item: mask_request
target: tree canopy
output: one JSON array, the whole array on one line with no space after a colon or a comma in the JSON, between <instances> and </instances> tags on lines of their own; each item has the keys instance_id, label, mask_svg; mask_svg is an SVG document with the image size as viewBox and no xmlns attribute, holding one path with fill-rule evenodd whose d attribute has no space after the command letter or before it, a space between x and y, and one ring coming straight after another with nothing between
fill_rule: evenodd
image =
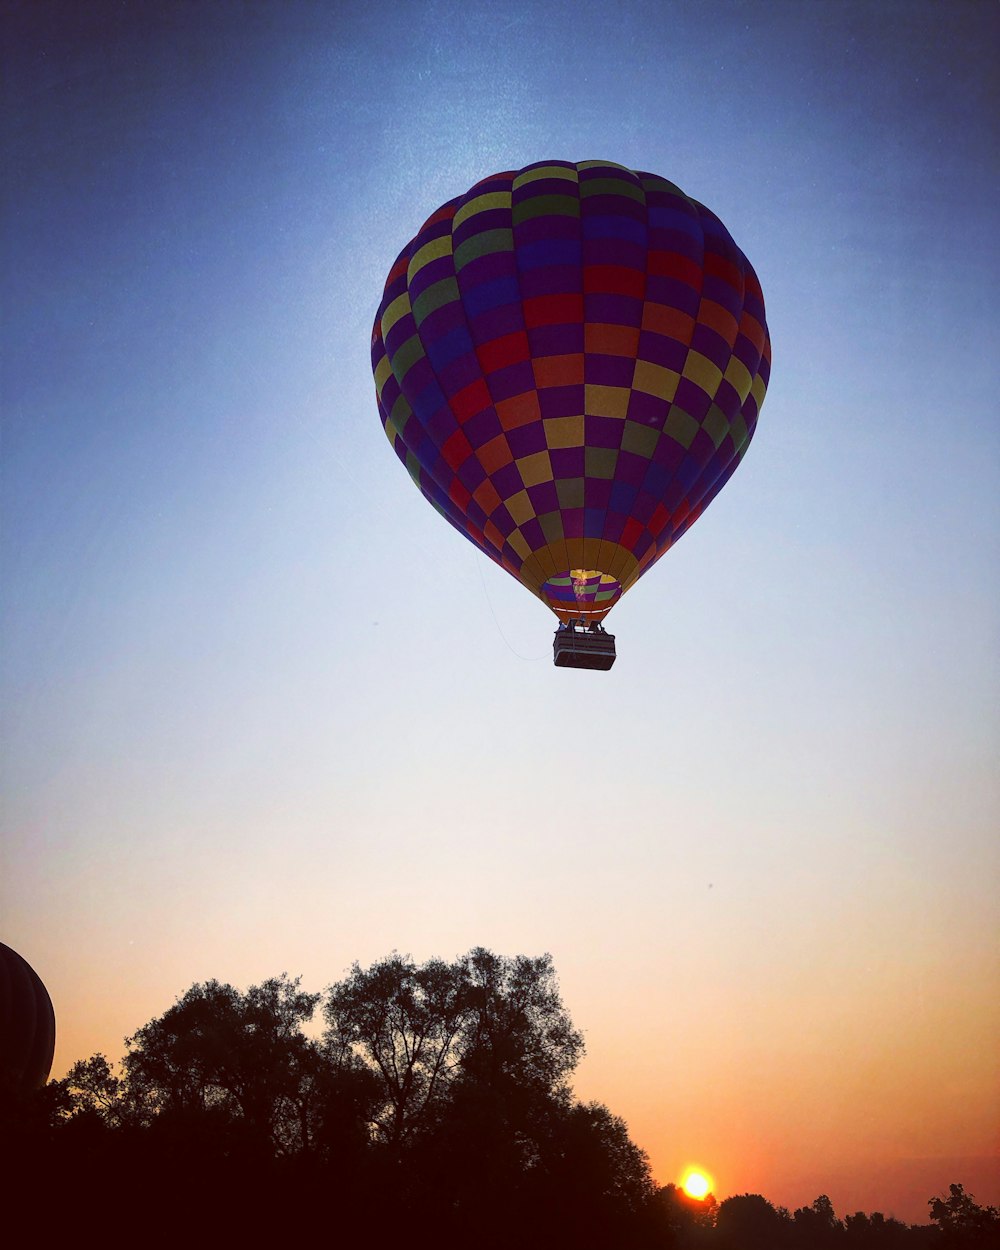
<instances>
[{"instance_id":1,"label":"tree canopy","mask_svg":"<svg viewBox=\"0 0 1000 1250\"><path fill-rule=\"evenodd\" d=\"M190 987L169 1009L128 1036L119 1064L99 1053L76 1063L66 1077L32 1093L6 1094L0 1104L0 1168L11 1192L34 1202L50 1222L61 1211L72 1233L80 1212L110 1211L121 1221L155 1222L186 1236L197 1227L200 1240L336 1230L377 1247L402 1241L416 1247L449 1240L487 1250L572 1247L576 1250L799 1250L936 1246L944 1250L971 1250L1000 1243L1000 1214L957 1186L929 1201L931 1225L911 1228L878 1212L838 1217L826 1195L791 1214L757 1194L695 1200L672 1184L656 1188L645 1153L631 1140L626 1123L600 1103L576 1100L570 1082L585 1046L563 1003L550 956L503 956L478 947L450 963L436 958L422 964L395 952L365 968L357 964L320 994L283 973L243 991L214 979ZM310 1026L319 1009L322 1030Z\"/></svg>"}]
</instances>

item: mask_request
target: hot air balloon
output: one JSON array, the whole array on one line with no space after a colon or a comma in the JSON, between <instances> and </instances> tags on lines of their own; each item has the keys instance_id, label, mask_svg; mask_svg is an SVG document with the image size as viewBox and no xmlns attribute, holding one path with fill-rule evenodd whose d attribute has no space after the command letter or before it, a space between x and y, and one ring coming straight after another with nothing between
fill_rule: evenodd
<instances>
[{"instance_id":1,"label":"hot air balloon","mask_svg":"<svg viewBox=\"0 0 1000 1250\"><path fill-rule=\"evenodd\" d=\"M45 1084L52 1064L55 1041L55 1018L51 1001L43 983L29 964L13 949L0 942L0 1092L11 1094L26 1093Z\"/></svg>"},{"instance_id":2,"label":"hot air balloon","mask_svg":"<svg viewBox=\"0 0 1000 1250\"><path fill-rule=\"evenodd\" d=\"M733 473L752 439L769 375L770 348L761 289L754 271L717 216L664 178L604 161L548 161L487 177L434 212L400 254L389 273L372 332L372 358L380 417L390 442L423 495L453 526L545 603L560 620L553 647L556 665L606 669L614 662L616 645L601 623L620 598L693 524Z\"/></svg>"}]
</instances>

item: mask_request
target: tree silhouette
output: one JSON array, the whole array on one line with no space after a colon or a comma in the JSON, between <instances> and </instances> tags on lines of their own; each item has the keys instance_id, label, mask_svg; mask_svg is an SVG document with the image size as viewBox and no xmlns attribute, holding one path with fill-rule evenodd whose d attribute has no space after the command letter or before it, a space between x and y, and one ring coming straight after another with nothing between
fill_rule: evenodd
<instances>
[{"instance_id":1,"label":"tree silhouette","mask_svg":"<svg viewBox=\"0 0 1000 1250\"><path fill-rule=\"evenodd\" d=\"M708 1194L702 1199L694 1198L671 1182L656 1191L653 1202L659 1235L666 1245L686 1249L714 1245L714 1234L718 1210L718 1205L713 1194Z\"/></svg>"},{"instance_id":2,"label":"tree silhouette","mask_svg":"<svg viewBox=\"0 0 1000 1250\"><path fill-rule=\"evenodd\" d=\"M857 1247L861 1250L903 1250L914 1242L915 1238L905 1224L876 1211L869 1215L861 1211L845 1217L846 1244L851 1247Z\"/></svg>"},{"instance_id":3,"label":"tree silhouette","mask_svg":"<svg viewBox=\"0 0 1000 1250\"><path fill-rule=\"evenodd\" d=\"M727 1250L774 1250L789 1243L790 1225L787 1211L777 1209L760 1194L743 1194L726 1198L719 1206L716 1220L717 1244Z\"/></svg>"},{"instance_id":4,"label":"tree silhouette","mask_svg":"<svg viewBox=\"0 0 1000 1250\"><path fill-rule=\"evenodd\" d=\"M504 1094L508 1101L561 1096L583 1049L582 1036L575 1030L561 1002L550 956L505 958L478 947L452 964L434 959L418 967L409 957L394 954L364 970L356 963L346 979L330 987L322 1007L327 1026L323 1041L329 1055L350 1055L364 1062L380 1080L383 1098L372 1125L378 1138L397 1154L420 1132L434 1127L457 1084L462 1086L466 1109L477 1100L468 1093L471 1086ZM483 1092L478 1097L484 1106L489 1100Z\"/></svg>"},{"instance_id":5,"label":"tree silhouette","mask_svg":"<svg viewBox=\"0 0 1000 1250\"><path fill-rule=\"evenodd\" d=\"M1000 1245L1000 1212L980 1205L959 1184L929 1202L934 1226L910 1228L877 1212L839 1219L825 1194L791 1216L756 1193L696 1200L671 1184L655 1189L645 1153L632 1142L625 1123L601 1103L576 1101L569 1082L584 1045L561 1000L550 957L503 957L479 947L451 963L433 959L422 965L395 953L365 969L358 965L320 996L284 974L243 991L215 980L193 985L173 1006L126 1039L126 1053L117 1068L101 1053L75 1064L65 1079L0 1102L0 1163L8 1191L41 1211L57 1191L65 1222L61 1230L49 1212L50 1234L75 1235L74 1212L112 1207L117 1220L200 1244L289 1235L333 1235L371 1246L453 1244L488 1250L821 1250L832 1247L868 1250L979 1250ZM319 1042L303 1031L322 999L325 1029Z\"/></svg>"},{"instance_id":6,"label":"tree silhouette","mask_svg":"<svg viewBox=\"0 0 1000 1250\"><path fill-rule=\"evenodd\" d=\"M125 1096L125 1087L123 1079L116 1075L111 1064L103 1054L98 1053L86 1060L76 1061L66 1079L73 1096L73 1110L76 1115L82 1117L87 1116L101 1120L110 1127L117 1127L129 1122L132 1109Z\"/></svg>"},{"instance_id":7,"label":"tree silhouette","mask_svg":"<svg viewBox=\"0 0 1000 1250\"><path fill-rule=\"evenodd\" d=\"M323 1009L327 1025L323 1043L330 1055L350 1054L365 1063L381 1089L372 1123L374 1138L395 1164L394 1203L402 1218L427 1220L481 1246L513 1237L543 1237L542 1228L563 1227L571 1215L566 1202L566 1158L590 1155L605 1159L602 1182L588 1187L589 1211L614 1193L648 1184L648 1163L628 1139L623 1126L602 1107L580 1108L570 1099L568 1079L584 1046L560 999L550 956L506 958L479 947L450 964L435 960L421 966L396 953L364 970L356 963L348 977L328 990ZM622 1135L634 1154L627 1157L636 1174L628 1179Z\"/></svg>"},{"instance_id":8,"label":"tree silhouette","mask_svg":"<svg viewBox=\"0 0 1000 1250\"><path fill-rule=\"evenodd\" d=\"M797 1209L794 1214L794 1226L795 1244L810 1247L814 1250L819 1250L840 1245L845 1232L843 1224L836 1216L832 1203L827 1195L819 1195L810 1206Z\"/></svg>"},{"instance_id":9,"label":"tree silhouette","mask_svg":"<svg viewBox=\"0 0 1000 1250\"><path fill-rule=\"evenodd\" d=\"M458 1041L466 1016L465 983L461 968L435 959L420 967L407 957L394 954L364 970L354 963L350 976L329 989L322 1009L328 1026L324 1035L325 1052L341 1061L354 1057L365 1063L379 1079L380 1097L371 1119L374 1132L396 1154L428 1118L435 1099L441 1097L458 1064Z\"/></svg>"},{"instance_id":10,"label":"tree silhouette","mask_svg":"<svg viewBox=\"0 0 1000 1250\"><path fill-rule=\"evenodd\" d=\"M310 1118L320 1064L316 1046L302 1035L301 1025L312 1017L320 995L301 992L298 979L291 981L285 974L242 992L215 980L193 986L171 1009L126 1040L128 1050L123 1063L128 1094L148 1117L214 1117L219 1121L240 1122L247 1140L256 1139L262 1148L280 1154L310 1147Z\"/></svg>"},{"instance_id":11,"label":"tree silhouette","mask_svg":"<svg viewBox=\"0 0 1000 1250\"><path fill-rule=\"evenodd\" d=\"M1000 1211L993 1206L982 1207L977 1204L972 1195L965 1192L963 1185L952 1183L949 1188L949 1197L936 1197L929 1200L931 1218L940 1228L943 1246L974 1250L981 1248L1000 1246Z\"/></svg>"},{"instance_id":12,"label":"tree silhouette","mask_svg":"<svg viewBox=\"0 0 1000 1250\"><path fill-rule=\"evenodd\" d=\"M458 962L465 982L466 1023L463 1030L461 1064L463 1076L493 1088L514 1086L554 1095L562 1091L584 1050L583 1037L573 1026L559 996L550 955L533 959L521 956L509 960L478 947Z\"/></svg>"},{"instance_id":13,"label":"tree silhouette","mask_svg":"<svg viewBox=\"0 0 1000 1250\"><path fill-rule=\"evenodd\" d=\"M561 1226L569 1244L578 1244L590 1238L605 1246L614 1230L625 1226L647 1208L655 1192L646 1155L629 1138L626 1123L599 1103L575 1104L552 1116L553 1140L549 1142L539 1170L547 1188L562 1197Z\"/></svg>"}]
</instances>

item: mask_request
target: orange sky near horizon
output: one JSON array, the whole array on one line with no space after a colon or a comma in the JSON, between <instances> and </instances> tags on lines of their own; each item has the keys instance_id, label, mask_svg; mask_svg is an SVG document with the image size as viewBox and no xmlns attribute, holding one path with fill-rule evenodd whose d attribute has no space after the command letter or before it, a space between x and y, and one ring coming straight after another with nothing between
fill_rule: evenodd
<instances>
[{"instance_id":1,"label":"orange sky near horizon","mask_svg":"<svg viewBox=\"0 0 1000 1250\"><path fill-rule=\"evenodd\" d=\"M917 885L882 877L882 913L857 917L847 889L821 911L822 877L813 888L800 879L797 904L779 908L772 892L789 888L789 875L747 889L752 876L735 865L708 882L696 861L679 870L672 891L655 878L630 888L632 910L613 904L620 921L612 933L593 923L602 897L608 907L620 880L632 877L613 838L595 864L580 867L577 901L570 894L544 908L538 882L501 880L487 913L463 903L458 915L422 915L430 946L411 952L417 959L458 954L480 937L501 953L540 953L544 935L562 934L553 954L566 1006L586 1037L587 1051L573 1083L578 1098L601 1101L626 1120L634 1140L648 1152L658 1182L677 1182L695 1160L715 1177L717 1198L753 1191L791 1209L827 1192L839 1213L877 1209L912 1223L925 1221L927 1200L956 1180L984 1202L1000 1201L1000 1164L994 1136L1000 1116L995 1039L1000 1031L998 1004L984 992L994 975L994 961L978 926L962 915L961 898L930 900ZM283 862L276 846L266 857L268 890L245 893L246 879L231 881L221 927L198 928L199 891L183 907L184 881L169 886L178 910L147 919L170 922L165 931L151 930L123 895L124 916L106 913L76 936L100 957L80 964L71 982L59 970L64 937L51 926L40 954L60 1013L55 1075L97 1048L119 1058L124 1035L161 1012L194 981L216 976L242 986L286 969L315 991L344 975L353 957L365 962L389 952L378 944L388 909L405 905L398 891L383 881L375 916L346 911L347 891L330 896L323 877ZM300 899L300 921L281 918L278 937L260 941L268 894ZM312 941L304 918L318 915L325 894L339 916ZM470 881L486 870L487 848L465 851ZM434 853L453 863L463 848L458 833ZM942 949L934 936L947 911L950 945ZM660 956L638 961L632 952L651 949L659 934ZM789 932L795 933L797 958L782 960ZM316 954L323 941L339 954L328 964ZM128 932L133 935L117 948L107 935ZM196 960L189 954L192 937L204 947ZM451 887L456 902L467 893L458 880ZM349 924L355 936L350 950L341 930ZM263 949L286 952L262 962ZM668 915L687 918L675 930Z\"/></svg>"}]
</instances>

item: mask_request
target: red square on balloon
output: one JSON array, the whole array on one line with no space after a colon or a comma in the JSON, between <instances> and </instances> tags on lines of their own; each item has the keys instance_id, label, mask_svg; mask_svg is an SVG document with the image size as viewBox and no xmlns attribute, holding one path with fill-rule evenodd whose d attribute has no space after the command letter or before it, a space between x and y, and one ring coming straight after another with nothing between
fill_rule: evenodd
<instances>
[{"instance_id":1,"label":"red square on balloon","mask_svg":"<svg viewBox=\"0 0 1000 1250\"><path fill-rule=\"evenodd\" d=\"M472 417L491 405L491 396L483 378L478 378L455 394L449 400L450 406L460 423L464 423Z\"/></svg>"}]
</instances>

